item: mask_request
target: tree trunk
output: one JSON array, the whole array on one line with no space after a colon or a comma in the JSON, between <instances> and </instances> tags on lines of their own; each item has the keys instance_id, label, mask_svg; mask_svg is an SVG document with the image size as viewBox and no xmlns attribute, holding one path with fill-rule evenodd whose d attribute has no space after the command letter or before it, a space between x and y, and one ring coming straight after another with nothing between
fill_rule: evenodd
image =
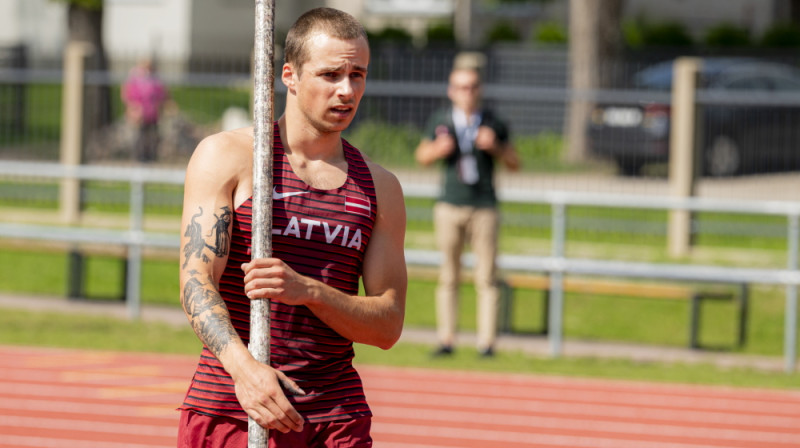
<instances>
[{"instance_id":1,"label":"tree trunk","mask_svg":"<svg viewBox=\"0 0 800 448\"><path fill-rule=\"evenodd\" d=\"M597 43L599 78L599 87L604 88L616 87L615 86L619 76L619 70L621 63L621 55L623 44L623 38L621 30L621 19L624 0L602 0L603 7L599 9L597 17L598 23L598 36Z\"/></svg>"},{"instance_id":2,"label":"tree trunk","mask_svg":"<svg viewBox=\"0 0 800 448\"><path fill-rule=\"evenodd\" d=\"M800 23L800 0L789 0L789 9L788 20L792 23L796 24ZM786 18L783 19L786 20Z\"/></svg>"},{"instance_id":3,"label":"tree trunk","mask_svg":"<svg viewBox=\"0 0 800 448\"><path fill-rule=\"evenodd\" d=\"M478 39L476 36L473 0L456 0L454 10L454 26L456 39L461 48L470 49L475 48Z\"/></svg>"},{"instance_id":4,"label":"tree trunk","mask_svg":"<svg viewBox=\"0 0 800 448\"><path fill-rule=\"evenodd\" d=\"M103 13L102 9L88 9L75 4L70 4L68 8L68 40L87 42L93 47L85 62L86 71L104 75L108 72L108 63L102 40L102 21ZM101 130L112 122L110 87L103 78L89 77L84 93L84 142L88 141L93 133Z\"/></svg>"},{"instance_id":5,"label":"tree trunk","mask_svg":"<svg viewBox=\"0 0 800 448\"><path fill-rule=\"evenodd\" d=\"M587 98L587 92L605 86L613 85L621 44L620 22L623 0L569 0L569 85L573 94L568 105L566 119L566 160L573 163L586 160L588 151L586 136L586 124L594 104L591 98Z\"/></svg>"}]
</instances>

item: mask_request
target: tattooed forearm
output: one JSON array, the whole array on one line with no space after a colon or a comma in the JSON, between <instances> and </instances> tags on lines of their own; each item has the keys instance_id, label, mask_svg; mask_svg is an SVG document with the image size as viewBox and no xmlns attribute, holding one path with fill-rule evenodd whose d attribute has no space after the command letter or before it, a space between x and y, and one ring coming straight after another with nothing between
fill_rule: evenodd
<instances>
[{"instance_id":1,"label":"tattooed forearm","mask_svg":"<svg viewBox=\"0 0 800 448\"><path fill-rule=\"evenodd\" d=\"M227 308L211 277L204 279L199 271L192 268L189 262L197 260L207 265L201 271L214 266L207 266L216 257L226 257L230 249L230 227L233 217L230 207L224 206L219 209L219 213L214 213L215 221L207 235L203 228L203 223L209 221L202 219L204 212L203 207L198 207L198 212L193 215L186 227L184 234L182 271L189 275L183 287L181 300L185 311L195 332L205 345L218 357L230 343L236 341L238 336L231 323ZM216 263L225 261L220 259ZM199 266L195 261L194 266ZM186 272L188 265L190 270Z\"/></svg>"},{"instance_id":2,"label":"tattooed forearm","mask_svg":"<svg viewBox=\"0 0 800 448\"><path fill-rule=\"evenodd\" d=\"M195 332L215 356L219 356L230 343L235 340L238 336L230 321L229 313L222 298L213 286L212 282L205 283L197 278L197 271L192 271L192 277L184 285L182 301L184 309L188 316Z\"/></svg>"},{"instance_id":3,"label":"tattooed forearm","mask_svg":"<svg viewBox=\"0 0 800 448\"><path fill-rule=\"evenodd\" d=\"M184 262L181 268L185 268L192 257L198 258L207 263L211 261L210 257L204 253L205 249L210 249L213 254L220 257L227 256L230 248L230 236L229 229L232 219L232 212L228 206L223 206L219 215L214 214L216 221L207 237L215 244L210 244L203 239L203 233L201 224L196 220L203 215L203 208L198 206L199 212L193 215L183 235L188 238L183 248L184 256Z\"/></svg>"}]
</instances>

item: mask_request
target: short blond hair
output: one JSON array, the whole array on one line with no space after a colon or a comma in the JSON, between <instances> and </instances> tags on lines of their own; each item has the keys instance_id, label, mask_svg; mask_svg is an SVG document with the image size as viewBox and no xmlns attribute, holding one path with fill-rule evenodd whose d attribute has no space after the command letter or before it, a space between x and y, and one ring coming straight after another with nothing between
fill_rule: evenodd
<instances>
[{"instance_id":1,"label":"short blond hair","mask_svg":"<svg viewBox=\"0 0 800 448\"><path fill-rule=\"evenodd\" d=\"M300 16L290 29L286 37L284 55L284 62L292 64L300 74L303 65L310 57L307 50L307 42L312 33L319 31L337 39L348 40L363 38L368 42L366 30L356 18L349 14L333 8L322 7L312 9Z\"/></svg>"},{"instance_id":2,"label":"short blond hair","mask_svg":"<svg viewBox=\"0 0 800 448\"><path fill-rule=\"evenodd\" d=\"M478 81L482 82L484 75L484 69L486 65L486 57L483 53L477 52L461 52L456 55L453 62L451 73L464 70L473 71L478 75Z\"/></svg>"},{"instance_id":3,"label":"short blond hair","mask_svg":"<svg viewBox=\"0 0 800 448\"><path fill-rule=\"evenodd\" d=\"M461 52L456 55L453 64L453 70L470 70L483 71L486 64L486 58L485 54L478 52Z\"/></svg>"}]
</instances>

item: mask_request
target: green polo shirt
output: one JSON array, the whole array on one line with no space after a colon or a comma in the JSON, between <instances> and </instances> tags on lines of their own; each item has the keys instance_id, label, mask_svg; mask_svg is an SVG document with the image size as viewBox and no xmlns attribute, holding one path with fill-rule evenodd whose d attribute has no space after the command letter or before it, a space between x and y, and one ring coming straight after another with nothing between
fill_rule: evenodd
<instances>
[{"instance_id":1,"label":"green polo shirt","mask_svg":"<svg viewBox=\"0 0 800 448\"><path fill-rule=\"evenodd\" d=\"M476 184L465 184L460 180L458 170L458 161L463 156L456 139L456 148L451 155L441 160L443 168L443 182L439 200L450 204L480 207L496 207L497 201L494 185L494 157L487 152L473 147L471 153L475 157L479 177ZM428 122L425 135L431 139L435 139L438 127L443 126L447 127L449 134L455 136L456 134L452 116L452 107L436 111L431 117ZM509 135L507 126L490 109L482 109L480 126L488 126L494 130L499 140L504 143L508 141Z\"/></svg>"}]
</instances>

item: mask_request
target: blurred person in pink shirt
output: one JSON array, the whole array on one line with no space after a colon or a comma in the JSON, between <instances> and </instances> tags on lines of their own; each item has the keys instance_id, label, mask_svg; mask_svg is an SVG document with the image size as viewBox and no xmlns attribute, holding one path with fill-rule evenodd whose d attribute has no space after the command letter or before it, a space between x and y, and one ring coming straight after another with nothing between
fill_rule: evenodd
<instances>
[{"instance_id":1,"label":"blurred person in pink shirt","mask_svg":"<svg viewBox=\"0 0 800 448\"><path fill-rule=\"evenodd\" d=\"M168 98L167 91L160 79L155 75L151 59L146 59L141 61L131 70L128 78L121 89L121 96L126 108L126 121L136 129L137 135L134 145L134 158L142 163L156 160L159 142L158 123L162 107Z\"/></svg>"}]
</instances>

